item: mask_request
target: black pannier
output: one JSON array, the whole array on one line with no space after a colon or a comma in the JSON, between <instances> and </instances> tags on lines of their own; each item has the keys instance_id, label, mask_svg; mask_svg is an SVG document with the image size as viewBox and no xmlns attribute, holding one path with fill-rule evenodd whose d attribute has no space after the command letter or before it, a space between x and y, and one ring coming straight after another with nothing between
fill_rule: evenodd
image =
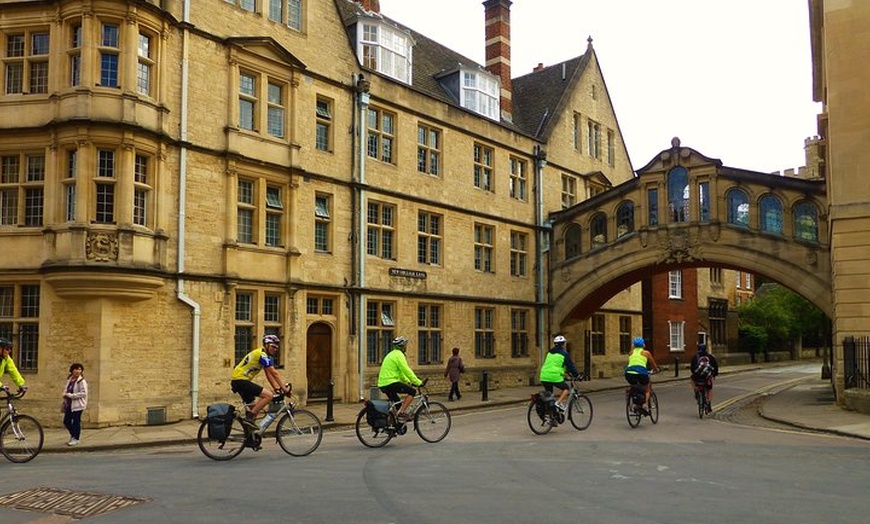
<instances>
[{"instance_id":1,"label":"black pannier","mask_svg":"<svg viewBox=\"0 0 870 524\"><path fill-rule=\"evenodd\" d=\"M209 439L221 441L226 440L229 435L234 417L235 406L225 403L211 404L207 408L207 418L208 422L207 429Z\"/></svg>"},{"instance_id":2,"label":"black pannier","mask_svg":"<svg viewBox=\"0 0 870 524\"><path fill-rule=\"evenodd\" d=\"M366 403L366 418L369 425L375 429L383 429L387 427L388 415L391 404L389 401L383 400L371 400Z\"/></svg>"}]
</instances>

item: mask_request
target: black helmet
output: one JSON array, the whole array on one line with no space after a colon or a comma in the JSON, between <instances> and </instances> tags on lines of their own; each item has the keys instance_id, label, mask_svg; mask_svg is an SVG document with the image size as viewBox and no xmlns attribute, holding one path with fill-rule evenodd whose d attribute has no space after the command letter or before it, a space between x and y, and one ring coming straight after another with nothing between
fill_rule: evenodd
<instances>
[{"instance_id":1,"label":"black helmet","mask_svg":"<svg viewBox=\"0 0 870 524\"><path fill-rule=\"evenodd\" d=\"M8 339L0 337L0 349L8 348L10 349L12 348L12 344Z\"/></svg>"},{"instance_id":2,"label":"black helmet","mask_svg":"<svg viewBox=\"0 0 870 524\"><path fill-rule=\"evenodd\" d=\"M705 343L699 343L698 346L698 352L700 352L702 353L707 351L707 347Z\"/></svg>"}]
</instances>

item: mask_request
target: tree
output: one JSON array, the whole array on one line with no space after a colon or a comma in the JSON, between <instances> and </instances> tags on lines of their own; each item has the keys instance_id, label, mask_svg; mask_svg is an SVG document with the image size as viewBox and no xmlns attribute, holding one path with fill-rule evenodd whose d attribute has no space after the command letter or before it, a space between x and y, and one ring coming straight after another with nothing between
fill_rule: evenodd
<instances>
[{"instance_id":1,"label":"tree","mask_svg":"<svg viewBox=\"0 0 870 524\"><path fill-rule=\"evenodd\" d=\"M750 351L761 349L766 352L771 348L790 348L794 340L799 337L816 342L823 342L823 337L826 330L827 319L821 311L802 297L788 289L777 284L764 284L758 288L754 299L737 308L739 317L741 342ZM759 337L759 331L764 333L766 337ZM762 343L764 347L756 347Z\"/></svg>"}]
</instances>

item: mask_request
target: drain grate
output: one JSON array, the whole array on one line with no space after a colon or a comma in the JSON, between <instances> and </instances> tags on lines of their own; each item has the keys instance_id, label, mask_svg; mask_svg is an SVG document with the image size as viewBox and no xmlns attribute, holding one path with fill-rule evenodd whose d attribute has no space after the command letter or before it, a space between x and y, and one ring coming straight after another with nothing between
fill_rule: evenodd
<instances>
[{"instance_id":1,"label":"drain grate","mask_svg":"<svg viewBox=\"0 0 870 524\"><path fill-rule=\"evenodd\" d=\"M70 516L77 519L99 515L123 509L141 503L150 501L150 499L139 498L116 495L65 490L61 489L41 487L8 494L0 496L0 506L19 510L39 512Z\"/></svg>"}]
</instances>

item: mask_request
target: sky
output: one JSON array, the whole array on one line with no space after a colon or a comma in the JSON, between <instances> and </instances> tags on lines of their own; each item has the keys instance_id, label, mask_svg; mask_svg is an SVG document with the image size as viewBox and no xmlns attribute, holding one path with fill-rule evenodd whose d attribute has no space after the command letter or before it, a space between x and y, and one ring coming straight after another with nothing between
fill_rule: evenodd
<instances>
[{"instance_id":1,"label":"sky","mask_svg":"<svg viewBox=\"0 0 870 524\"><path fill-rule=\"evenodd\" d=\"M673 137L706 156L719 159L727 166L763 172L779 171L805 165L804 139L816 135L816 117L822 106L812 101L812 71L807 0L514 0L511 9L511 60L513 78L529 73L537 64L552 65L583 54L591 37L634 170L638 170L669 146ZM380 0L381 13L483 65L484 61L484 12L481 0Z\"/></svg>"}]
</instances>

